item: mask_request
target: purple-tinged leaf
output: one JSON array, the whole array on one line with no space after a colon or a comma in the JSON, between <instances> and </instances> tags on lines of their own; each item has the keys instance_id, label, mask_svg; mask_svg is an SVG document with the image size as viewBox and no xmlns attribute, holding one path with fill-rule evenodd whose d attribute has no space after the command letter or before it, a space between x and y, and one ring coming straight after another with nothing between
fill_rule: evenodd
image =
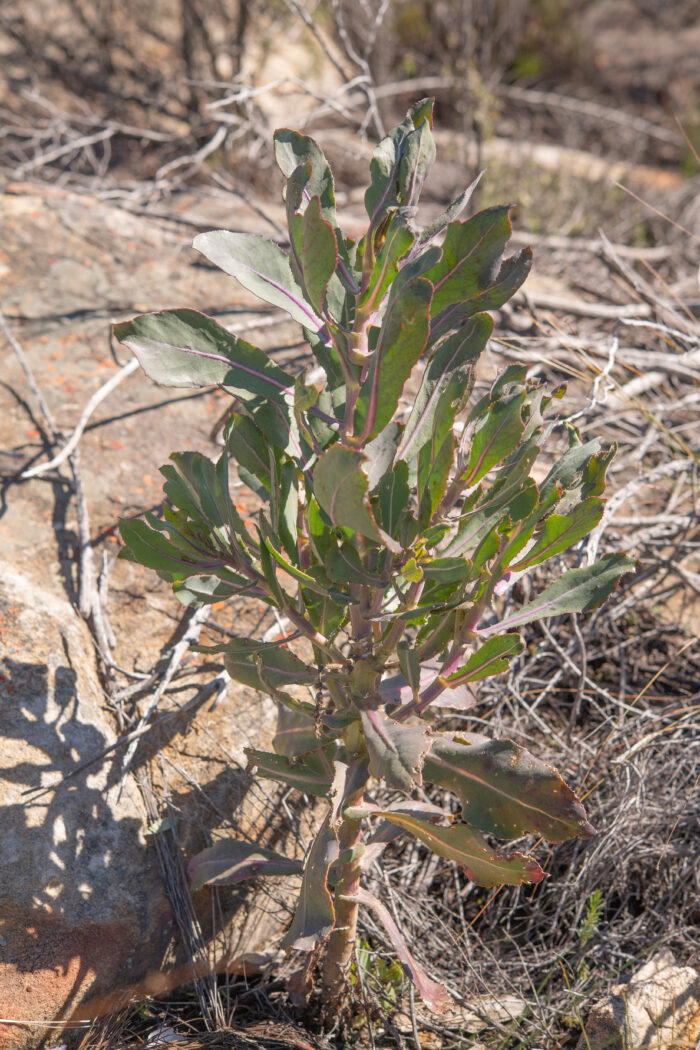
<instances>
[{"instance_id":1,"label":"purple-tinged leaf","mask_svg":"<svg viewBox=\"0 0 700 1050\"><path fill-rule=\"evenodd\" d=\"M428 336L430 303L432 296L432 285L424 278L418 278L407 283L395 298L390 298L386 315L383 320L377 346L371 358L369 372L358 397L354 423L356 433L361 433L365 441L376 435L388 424L395 412L405 384L413 368L425 348Z\"/></svg>"},{"instance_id":2,"label":"purple-tinged leaf","mask_svg":"<svg viewBox=\"0 0 700 1050\"><path fill-rule=\"evenodd\" d=\"M381 680L379 687L379 692L384 703L406 704L413 698L413 693L403 674L398 674ZM476 705L476 698L471 689L464 685L456 685L452 688L447 689L430 705L436 707L442 707L465 711ZM437 679L440 663L435 660L424 664L421 668L419 691L423 690L430 685Z\"/></svg>"},{"instance_id":3,"label":"purple-tinged leaf","mask_svg":"<svg viewBox=\"0 0 700 1050\"><path fill-rule=\"evenodd\" d=\"M238 280L241 285L267 302L284 310L298 323L316 333L323 331L324 324L312 307L307 303L302 289L292 274L288 257L277 245L257 235L218 230L197 235L193 241L193 246L215 265Z\"/></svg>"},{"instance_id":4,"label":"purple-tinged leaf","mask_svg":"<svg viewBox=\"0 0 700 1050\"><path fill-rule=\"evenodd\" d=\"M566 572L534 599L521 608L519 612L500 622L478 632L482 638L541 619L568 613L580 612L598 607L614 592L622 575L636 570L637 561L623 554L608 554L592 565Z\"/></svg>"},{"instance_id":5,"label":"purple-tinged leaf","mask_svg":"<svg viewBox=\"0 0 700 1050\"><path fill-rule=\"evenodd\" d=\"M205 885L233 885L247 879L262 876L279 876L300 874L302 870L301 862L287 858L275 852L244 841L228 839L222 840L198 853L190 861L187 867L192 889L196 891Z\"/></svg>"},{"instance_id":6,"label":"purple-tinged leaf","mask_svg":"<svg viewBox=\"0 0 700 1050\"><path fill-rule=\"evenodd\" d=\"M281 755L246 748L245 753L248 758L248 769L256 769L256 775L262 778L274 780L307 794L322 797L327 796L331 787L332 779L329 766L320 750L307 753L301 758L294 761Z\"/></svg>"},{"instance_id":7,"label":"purple-tinged leaf","mask_svg":"<svg viewBox=\"0 0 700 1050\"><path fill-rule=\"evenodd\" d=\"M544 876L544 872L533 858L517 853L508 856L492 849L481 833L475 828L464 823L447 828L438 827L419 818L400 813L386 812L385 818L412 833L437 854L460 864L474 883L487 887L493 887L501 885L518 885L524 882L539 882Z\"/></svg>"},{"instance_id":8,"label":"purple-tinged leaf","mask_svg":"<svg viewBox=\"0 0 700 1050\"><path fill-rule=\"evenodd\" d=\"M360 714L370 761L370 772L377 779L384 779L388 788L410 791L421 784L421 766L430 746L429 730L425 725L409 726L394 721L380 710L366 710Z\"/></svg>"},{"instance_id":9,"label":"purple-tinged leaf","mask_svg":"<svg viewBox=\"0 0 700 1050\"><path fill-rule=\"evenodd\" d=\"M360 887L357 896L359 901L372 909L385 929L396 954L409 978L416 988L426 1006L433 1012L442 1012L454 1009L454 1001L445 987L441 984L431 979L411 954L404 937L387 908L373 895Z\"/></svg>"},{"instance_id":10,"label":"purple-tinged leaf","mask_svg":"<svg viewBox=\"0 0 700 1050\"><path fill-rule=\"evenodd\" d=\"M446 680L451 685L457 685L475 681L504 672L508 669L510 658L523 652L524 645L518 633L511 633L490 638L454 673L448 676Z\"/></svg>"},{"instance_id":11,"label":"purple-tinged leaf","mask_svg":"<svg viewBox=\"0 0 700 1050\"><path fill-rule=\"evenodd\" d=\"M264 352L232 334L211 318L192 309L177 309L139 316L114 326L115 338L132 350L147 376L160 385L177 387L223 385L243 401L248 402L263 397L285 405L294 388L294 380L275 365Z\"/></svg>"},{"instance_id":12,"label":"purple-tinged leaf","mask_svg":"<svg viewBox=\"0 0 700 1050\"><path fill-rule=\"evenodd\" d=\"M332 898L327 885L329 869L340 853L335 834L331 827L329 814L322 824L307 854L298 903L290 926L282 941L282 947L311 952L316 945L327 937L333 928L335 913Z\"/></svg>"},{"instance_id":13,"label":"purple-tinged leaf","mask_svg":"<svg viewBox=\"0 0 700 1050\"><path fill-rule=\"evenodd\" d=\"M554 768L547 765L510 740L491 740L479 735L462 734L453 736L443 735L435 740L424 766L424 773L427 780L456 794L462 803L464 819L485 832L504 838L517 838L527 832L535 832L551 842L561 842L573 837L589 838L595 832L587 819L584 807Z\"/></svg>"},{"instance_id":14,"label":"purple-tinged leaf","mask_svg":"<svg viewBox=\"0 0 700 1050\"><path fill-rule=\"evenodd\" d=\"M508 207L496 206L480 212L464 222L456 221L448 224L442 252L442 258L427 275L436 288L430 313L434 316L456 303L463 303L477 297L498 279L503 251L512 231Z\"/></svg>"},{"instance_id":15,"label":"purple-tinged leaf","mask_svg":"<svg viewBox=\"0 0 700 1050\"><path fill-rule=\"evenodd\" d=\"M374 150L370 165L371 183L365 194L365 206L373 229L389 208L405 205L415 205L424 179L431 162L431 146L432 137L429 133L432 120L433 99L426 99L411 107L402 123L390 131ZM422 125L427 125L427 132L421 129ZM434 143L432 149L434 155Z\"/></svg>"},{"instance_id":16,"label":"purple-tinged leaf","mask_svg":"<svg viewBox=\"0 0 700 1050\"><path fill-rule=\"evenodd\" d=\"M283 175L289 180L299 166L309 164L310 174L304 188L303 198L299 203L297 210L304 212L310 200L314 197L318 197L322 206L322 213L335 227L336 223L333 177L327 160L318 144L311 138L289 129L279 129L274 133L275 159Z\"/></svg>"}]
</instances>

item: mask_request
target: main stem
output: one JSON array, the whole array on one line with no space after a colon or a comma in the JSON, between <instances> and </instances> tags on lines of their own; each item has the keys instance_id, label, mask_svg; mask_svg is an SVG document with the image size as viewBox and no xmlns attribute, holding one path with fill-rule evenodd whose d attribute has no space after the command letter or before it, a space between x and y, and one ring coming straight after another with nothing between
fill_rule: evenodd
<instances>
[{"instance_id":1,"label":"main stem","mask_svg":"<svg viewBox=\"0 0 700 1050\"><path fill-rule=\"evenodd\" d=\"M356 941L359 904L357 898L361 877L360 856L343 864L341 876L334 890L335 913L335 924L329 940L323 965L321 982L323 1001L323 1012L327 1022L333 1022L345 993L347 977ZM338 831L338 839L341 853L358 845L361 840L361 820L344 819ZM357 801L361 800L364 791L360 791Z\"/></svg>"}]
</instances>

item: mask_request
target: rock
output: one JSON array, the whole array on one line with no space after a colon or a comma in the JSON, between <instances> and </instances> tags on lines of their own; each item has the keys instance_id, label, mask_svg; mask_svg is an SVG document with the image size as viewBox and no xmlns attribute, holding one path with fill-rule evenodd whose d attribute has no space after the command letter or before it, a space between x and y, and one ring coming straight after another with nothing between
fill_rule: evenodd
<instances>
[{"instance_id":1,"label":"rock","mask_svg":"<svg viewBox=\"0 0 700 1050\"><path fill-rule=\"evenodd\" d=\"M469 999L469 1004L464 1006L455 1005L454 1009L436 1014L427 1010L416 997L415 1009L418 1025L424 1020L430 1023L435 1023L454 1032L465 1033L485 1033L492 1024L506 1025L521 1016L527 1008L527 1003L520 996L509 994L501 995L477 995ZM396 1020L399 1029L407 1034L412 1033L412 1020L407 1013L399 1013Z\"/></svg>"},{"instance_id":2,"label":"rock","mask_svg":"<svg viewBox=\"0 0 700 1050\"><path fill-rule=\"evenodd\" d=\"M62 777L81 762L98 755L114 738L114 730L101 706L103 699L94 668L93 646L88 631L67 602L39 588L4 562L0 564L0 622L2 629L0 732L2 743L0 778L3 842L0 858L0 1017L32 1021L50 1020L71 1009L93 990L130 983L147 968L158 965L175 929L152 852L146 848L142 810L135 783L129 782L119 800L119 774L113 762L100 764L61 785ZM40 1026L0 1025L0 1045L6 1050L31 1044ZM39 787L48 790L27 795L25 790Z\"/></svg>"},{"instance_id":3,"label":"rock","mask_svg":"<svg viewBox=\"0 0 700 1050\"><path fill-rule=\"evenodd\" d=\"M700 973L692 967L677 965L671 952L665 950L655 954L627 983L614 986L610 995L592 1007L585 1022L585 1033L579 1040L576 1050L669 1050L693 1050L700 1035Z\"/></svg>"},{"instance_id":4,"label":"rock","mask_svg":"<svg viewBox=\"0 0 700 1050\"><path fill-rule=\"evenodd\" d=\"M86 1015L120 1004L128 990L144 996L161 974L171 988L189 980L180 934L164 889L140 793L131 777L118 798L123 747L61 784L64 777L116 741L116 727L97 676L92 638L77 613L76 520L69 484L40 477L17 485L16 472L48 457L38 428L42 422L18 362L6 347L0 400L0 801L3 837L0 852L0 1017L35 1023L0 1025L0 1049L19 1050L35 1046L45 1034L40 1024L79 1009ZM15 186L0 197L1 265L10 269L3 281L3 312L26 355L58 427L69 434L91 394L117 370L106 340L109 316L180 304L229 310L232 322L258 306L239 296L236 282L195 263L191 225L145 218L56 188ZM168 793L177 825L177 840L167 831L170 852L184 860L210 842L210 833L248 833L274 848L276 791L258 792L245 772L244 746L268 747L274 730L275 704L251 691L230 686L213 711L210 704L169 721L140 742L133 768L149 767L158 794ZM159 500L158 468L173 450L191 448L218 455L208 433L224 406L218 395L162 390L134 373L99 408L80 442L81 466L97 560L116 551L114 529L120 514L137 512ZM183 609L156 575L121 560L112 567L108 610L116 639L112 655L120 666L149 672L170 642ZM208 887L195 894L194 903L215 961L225 956L267 958L290 914L271 900L266 883L264 895L251 887L223 888L214 907ZM244 227L251 217L229 210L210 224ZM73 1042L73 1036L53 1031L48 1045ZM236 610L239 625L249 615L254 626L257 611ZM23 793L38 787L50 789L43 795ZM160 710L173 707L165 696Z\"/></svg>"}]
</instances>

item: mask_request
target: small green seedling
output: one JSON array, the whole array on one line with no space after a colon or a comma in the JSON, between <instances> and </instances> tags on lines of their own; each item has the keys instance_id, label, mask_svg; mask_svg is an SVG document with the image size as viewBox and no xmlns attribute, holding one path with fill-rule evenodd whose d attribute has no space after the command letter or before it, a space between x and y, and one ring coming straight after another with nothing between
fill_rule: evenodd
<instances>
[{"instance_id":1,"label":"small green seedling","mask_svg":"<svg viewBox=\"0 0 700 1050\"><path fill-rule=\"evenodd\" d=\"M310 382L287 374L264 352L192 308L145 315L115 326L116 338L134 351L148 377L163 386L220 386L235 399L218 461L194 452L175 453L164 467L165 516L121 522L126 556L156 570L185 602L202 605L246 594L272 607L291 624L292 637L274 643L243 635L216 647L233 679L275 698L279 723L271 752L249 750L251 771L326 802L304 863L242 841L222 841L191 859L189 870L194 888L269 875L301 875L300 897L283 946L322 957L321 988L327 1010L335 1010L344 996L357 936L358 910L369 907L384 926L405 971L430 1009L450 1007L450 994L419 967L388 910L363 886L363 877L395 836L409 835L464 869L471 880L486 887L540 881L544 874L534 857L495 849L487 835L508 841L533 831L552 843L593 833L582 804L556 771L511 741L434 729L435 707L465 710L474 705L473 683L504 671L524 647L517 629L539 619L596 608L634 562L620 553L564 572L504 616L502 594L520 577L584 539L600 519L606 468L613 454L569 429L570 446L538 484L530 474L546 435L545 416L556 396L518 365L510 366L477 398L472 397L477 363L494 328L491 315L521 286L531 266L530 250L502 258L511 230L508 207L493 207L461 221L469 189L422 231L414 222L420 190L434 159L431 100L423 100L374 150L365 200L369 227L357 244L343 234L337 217L332 172L317 143L289 129L275 133L276 158L285 179L289 250L257 236L220 230L196 236L194 246L204 257L300 324L323 379ZM263 501L255 525L242 521L229 494L229 466ZM462 816L429 802L419 788L430 783L454 794ZM390 805L376 793L382 784L393 793Z\"/></svg>"}]
</instances>

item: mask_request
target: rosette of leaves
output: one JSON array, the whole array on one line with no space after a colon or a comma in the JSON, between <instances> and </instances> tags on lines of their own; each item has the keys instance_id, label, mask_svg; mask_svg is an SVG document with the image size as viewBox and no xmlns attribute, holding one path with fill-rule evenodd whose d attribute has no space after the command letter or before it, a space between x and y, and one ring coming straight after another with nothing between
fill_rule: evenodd
<instances>
[{"instance_id":1,"label":"rosette of leaves","mask_svg":"<svg viewBox=\"0 0 700 1050\"><path fill-rule=\"evenodd\" d=\"M283 944L303 952L324 950L322 989L331 1008L342 996L357 935L358 908L373 908L428 1007L448 1007L449 993L421 970L388 912L361 882L391 839L406 834L464 868L471 880L486 887L539 881L544 875L536 859L492 845L533 832L552 842L592 833L582 804L556 771L511 741L434 731L433 707L467 708L474 703L472 683L503 672L524 647L517 629L539 619L596 608L634 563L621 553L558 574L525 604L503 613L502 588L582 540L601 519L606 468L612 455L570 429L570 446L538 484L530 474L546 434L545 416L562 390L549 392L520 366L509 366L478 399L472 396L477 362L494 328L491 314L523 283L532 262L529 249L503 259L511 230L508 207L492 207L462 221L469 189L422 232L414 221L418 197L434 156L431 100L423 100L377 147L371 160L366 233L357 243L343 234L336 211L332 172L317 143L289 129L275 133L276 157L284 178L289 241L287 250L258 236L219 230L195 237L194 248L250 290L300 324L324 381L311 383L287 374L264 352L193 309L167 310L115 325L116 338L135 353L147 375L163 386L220 386L235 399L222 453L216 462L195 452L175 453L164 468L165 515L120 523L127 556L159 572L185 603L206 604L245 594L276 608L307 646L239 637L217 647L232 678L275 698L280 717L272 752L249 751L253 772L327 802L327 809L303 864L242 841L222 841L191 859L192 885L232 883L257 875L301 875L299 902ZM262 499L255 524L244 523L231 500L230 466ZM461 816L416 798L422 784L437 784L461 804ZM377 801L382 784L396 794L391 805ZM406 407L401 397L409 381L416 395Z\"/></svg>"}]
</instances>

